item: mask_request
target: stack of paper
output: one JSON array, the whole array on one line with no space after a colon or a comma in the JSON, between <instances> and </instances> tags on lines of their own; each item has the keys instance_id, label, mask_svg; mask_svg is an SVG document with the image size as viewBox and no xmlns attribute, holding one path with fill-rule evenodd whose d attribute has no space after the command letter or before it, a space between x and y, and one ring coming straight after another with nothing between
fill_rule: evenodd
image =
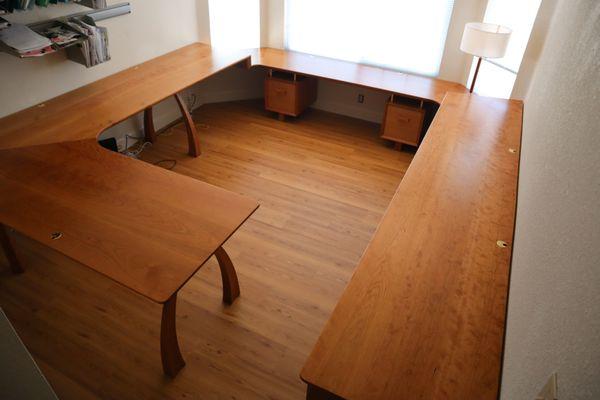
<instances>
[{"instance_id":1,"label":"stack of paper","mask_svg":"<svg viewBox=\"0 0 600 400\"><path fill-rule=\"evenodd\" d=\"M79 49L84 62L87 68L110 60L110 55L108 49L108 36L107 29L103 27L97 27L79 20L74 20L69 22L70 26L87 37L87 40L84 41L79 45Z\"/></svg>"},{"instance_id":2,"label":"stack of paper","mask_svg":"<svg viewBox=\"0 0 600 400\"><path fill-rule=\"evenodd\" d=\"M47 38L36 33L25 25L19 24L11 24L10 26L4 29L0 30L0 41L17 53L23 57L39 56L55 51L51 46L52 42Z\"/></svg>"},{"instance_id":3,"label":"stack of paper","mask_svg":"<svg viewBox=\"0 0 600 400\"><path fill-rule=\"evenodd\" d=\"M45 29L40 32L41 35L50 39L54 46L54 47L63 48L73 44L82 38L83 34L79 32L74 31L68 26L60 23L56 23L56 24Z\"/></svg>"}]
</instances>

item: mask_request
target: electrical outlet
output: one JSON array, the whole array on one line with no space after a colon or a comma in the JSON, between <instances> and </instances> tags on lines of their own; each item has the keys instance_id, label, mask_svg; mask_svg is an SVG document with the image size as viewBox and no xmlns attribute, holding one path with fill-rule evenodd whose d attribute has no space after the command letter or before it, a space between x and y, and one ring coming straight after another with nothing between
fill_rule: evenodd
<instances>
[{"instance_id":1,"label":"electrical outlet","mask_svg":"<svg viewBox=\"0 0 600 400\"><path fill-rule=\"evenodd\" d=\"M550 376L550 377L545 385L536 397L536 400L558 400L557 391L557 374L555 373Z\"/></svg>"},{"instance_id":2,"label":"electrical outlet","mask_svg":"<svg viewBox=\"0 0 600 400\"><path fill-rule=\"evenodd\" d=\"M358 100L357 98L358 103L364 103L364 95L362 94L358 94Z\"/></svg>"}]
</instances>

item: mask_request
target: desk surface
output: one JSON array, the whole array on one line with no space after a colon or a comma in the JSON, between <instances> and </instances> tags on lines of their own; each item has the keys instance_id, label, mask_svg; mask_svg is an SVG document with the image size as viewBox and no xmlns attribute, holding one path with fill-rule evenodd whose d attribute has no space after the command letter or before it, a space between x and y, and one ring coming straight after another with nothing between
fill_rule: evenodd
<instances>
[{"instance_id":1,"label":"desk surface","mask_svg":"<svg viewBox=\"0 0 600 400\"><path fill-rule=\"evenodd\" d=\"M208 46L195 44L129 69L0 120L0 150L0 163L0 220L49 245L86 263L93 263L99 272L128 283L134 289L157 301L165 301L177 281L186 280L208 256L203 240L216 244L225 240L237 224L221 214L218 222L194 201L208 198L212 205L226 200L238 210L238 220L257 206L254 202L194 180L102 150L92 141L101 131L176 92L251 56L253 65L287 70L438 102L442 105L344 294L323 331L300 376L309 383L348 398L395 398L400 392L411 398L496 398L498 392L515 209L522 108L521 102L482 98L466 94L466 88L458 84L282 50L263 49L224 54L212 51ZM164 287L136 265L147 266L167 281ZM48 234L55 229L64 229L64 240L50 241ZM174 260L173 275L166 274L158 265ZM135 242L135 250L123 245L121 240ZM496 247L498 239L510 243L507 248ZM66 143L16 149L20 147L57 142Z\"/></svg>"},{"instance_id":2,"label":"desk surface","mask_svg":"<svg viewBox=\"0 0 600 400\"><path fill-rule=\"evenodd\" d=\"M239 62L247 60L252 51L219 52L212 50L209 46L196 43L130 68L49 100L0 119L0 149L96 138L101 133L112 126L186 88L213 75L218 72Z\"/></svg>"},{"instance_id":3,"label":"desk surface","mask_svg":"<svg viewBox=\"0 0 600 400\"><path fill-rule=\"evenodd\" d=\"M405 175L358 267L319 338L301 374L303 380L348 399L390 399L402 397L420 399L496 399L498 394L515 212L519 156L508 149L519 149L521 128L521 102L450 93L445 98L423 142ZM504 249L497 245L499 239L510 245Z\"/></svg>"},{"instance_id":4,"label":"desk surface","mask_svg":"<svg viewBox=\"0 0 600 400\"><path fill-rule=\"evenodd\" d=\"M494 399L498 396L504 335L510 264L515 214L522 113L522 102L488 98L469 94L464 86L451 82L407 74L304 54L272 49L260 49L253 61L261 65L369 87L442 103L439 110L348 286L322 332L301 373L302 380L346 399L391 399L403 394L408 398ZM509 243L504 249L496 245L499 240Z\"/></svg>"},{"instance_id":5,"label":"desk surface","mask_svg":"<svg viewBox=\"0 0 600 400\"><path fill-rule=\"evenodd\" d=\"M256 201L182 175L110 152L97 144L96 138L102 131L183 89L247 58L248 52L217 53L208 46L198 44L189 46L110 76L0 120L0 221L156 302L162 303L170 298L259 206ZM58 240L51 240L51 234L58 231L64 235Z\"/></svg>"},{"instance_id":6,"label":"desk surface","mask_svg":"<svg viewBox=\"0 0 600 400\"><path fill-rule=\"evenodd\" d=\"M447 92L469 93L466 87L458 83L432 78L424 77L376 67L295 52L269 48L261 48L254 53L252 61L254 65L260 65L271 68L295 72L345 83L377 89L392 93L396 93L420 99L430 100L441 103Z\"/></svg>"},{"instance_id":7,"label":"desk surface","mask_svg":"<svg viewBox=\"0 0 600 400\"><path fill-rule=\"evenodd\" d=\"M0 221L156 302L163 303L172 296L259 206L256 201L191 178L108 151L100 147L94 139L0 151ZM62 238L55 240L51 239L52 232L63 232Z\"/></svg>"}]
</instances>

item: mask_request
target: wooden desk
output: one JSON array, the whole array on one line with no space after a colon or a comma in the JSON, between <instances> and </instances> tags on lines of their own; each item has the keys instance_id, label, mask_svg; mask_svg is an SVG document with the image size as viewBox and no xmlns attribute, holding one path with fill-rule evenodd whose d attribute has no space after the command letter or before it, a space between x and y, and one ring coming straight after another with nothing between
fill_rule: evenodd
<instances>
[{"instance_id":1,"label":"wooden desk","mask_svg":"<svg viewBox=\"0 0 600 400\"><path fill-rule=\"evenodd\" d=\"M454 82L408 74L381 68L290 51L268 48L261 48L254 52L252 58L252 64L316 77L384 91L393 94L400 94L404 96L434 101L440 104L448 92L468 93L468 89L462 85Z\"/></svg>"},{"instance_id":2,"label":"wooden desk","mask_svg":"<svg viewBox=\"0 0 600 400\"><path fill-rule=\"evenodd\" d=\"M307 399L497 399L499 389L515 211L522 115L522 102L487 98L469 94L465 87L456 83L421 77L309 55L262 48L255 56L254 62L264 66L377 89L441 103L438 112L345 291L320 336L301 373L301 378L308 384Z\"/></svg>"},{"instance_id":3,"label":"wooden desk","mask_svg":"<svg viewBox=\"0 0 600 400\"><path fill-rule=\"evenodd\" d=\"M516 197L522 103L469 95L463 85L270 48L221 56L206 46L195 44L122 72L0 121L0 149L96 138L102 130L221 69L240 62L272 68L305 74L441 103L440 109L348 286L300 374L308 384L308 398L467 398L490 399L498 396ZM123 281L142 294L164 304L162 333L173 348L175 292L198 268L191 266L193 257L198 265L213 253L197 239L208 237L218 247L254 209L257 204L189 179L97 149L91 140L0 151L0 221L25 229L25 233L83 262L93 264L100 273ZM226 197L237 211L238 224L217 212L218 224L192 201L206 195ZM171 243L167 248L176 253L177 266L170 275L153 263L153 257L137 259L153 243ZM106 182L108 170L101 166L115 163L135 173L141 193L127 193L122 173L114 175L120 184ZM128 223L120 222L99 198L118 208ZM157 273L166 274L171 283L160 286L148 276ZM64 239L52 240L47 237L62 222ZM135 244L134 249L120 245L111 235L119 235ZM162 353L170 365L179 366L175 351ZM144 205L141 209L118 202L121 196ZM166 194L173 190L184 200L166 202ZM150 200L156 196L166 208L155 209ZM114 267L118 260L127 260L127 271ZM60 161L62 157L73 157L76 167ZM68 175L82 183L76 188L64 177Z\"/></svg>"},{"instance_id":4,"label":"wooden desk","mask_svg":"<svg viewBox=\"0 0 600 400\"><path fill-rule=\"evenodd\" d=\"M207 46L198 44L190 46L129 69L0 120L0 222L52 248L155 302L163 304L161 328L161 356L165 373L174 377L184 364L177 341L175 326L176 293L214 253L221 268L224 302L231 303L240 293L234 268L222 245L259 206L256 201L190 178L105 150L97 144L96 137L105 129L179 91L227 67L246 60L248 53L219 56ZM0 243L7 254L13 271L20 273L22 269L8 235L0 223Z\"/></svg>"},{"instance_id":5,"label":"wooden desk","mask_svg":"<svg viewBox=\"0 0 600 400\"><path fill-rule=\"evenodd\" d=\"M196 43L130 68L1 119L0 124L0 149L97 138L100 133L114 125L211 76L224 69L239 63L247 64L251 51L237 51L219 52L206 45Z\"/></svg>"}]
</instances>

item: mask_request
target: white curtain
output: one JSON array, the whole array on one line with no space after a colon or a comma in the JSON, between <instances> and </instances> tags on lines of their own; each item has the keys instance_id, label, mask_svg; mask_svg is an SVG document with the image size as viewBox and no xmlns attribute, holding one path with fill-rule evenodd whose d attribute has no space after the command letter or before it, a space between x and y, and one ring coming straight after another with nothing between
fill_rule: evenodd
<instances>
[{"instance_id":1,"label":"white curtain","mask_svg":"<svg viewBox=\"0 0 600 400\"><path fill-rule=\"evenodd\" d=\"M211 46L218 48L232 49L241 48L254 48L260 46L260 9L259 0L209 0L210 35L211 39Z\"/></svg>"},{"instance_id":2,"label":"white curtain","mask_svg":"<svg viewBox=\"0 0 600 400\"><path fill-rule=\"evenodd\" d=\"M285 31L286 47L291 50L355 62L376 65L434 77L438 74L453 6L453 0L285 0Z\"/></svg>"}]
</instances>

